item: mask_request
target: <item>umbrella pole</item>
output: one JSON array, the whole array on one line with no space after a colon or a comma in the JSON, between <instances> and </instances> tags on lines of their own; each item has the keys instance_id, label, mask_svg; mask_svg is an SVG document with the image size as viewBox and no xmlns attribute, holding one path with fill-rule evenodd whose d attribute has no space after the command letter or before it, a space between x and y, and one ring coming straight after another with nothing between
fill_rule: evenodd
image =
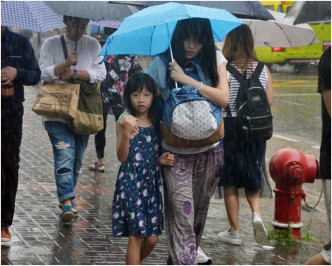
<instances>
[{"instance_id":1,"label":"umbrella pole","mask_svg":"<svg viewBox=\"0 0 332 266\"><path fill-rule=\"evenodd\" d=\"M79 26L77 22L76 27L76 34L75 47L75 53L77 49L78 33L78 30Z\"/></svg>"},{"instance_id":2,"label":"umbrella pole","mask_svg":"<svg viewBox=\"0 0 332 266\"><path fill-rule=\"evenodd\" d=\"M168 34L169 40L170 53L172 62L174 62L173 54L171 44L171 39L169 31L168 24L166 23L167 30ZM178 88L178 85L176 81L175 82L175 87Z\"/></svg>"},{"instance_id":3,"label":"umbrella pole","mask_svg":"<svg viewBox=\"0 0 332 266\"><path fill-rule=\"evenodd\" d=\"M74 49L75 53L77 49L78 33L79 26L77 22L76 27L76 34L75 47L75 51ZM78 63L74 63L73 66L76 66L77 64Z\"/></svg>"}]
</instances>

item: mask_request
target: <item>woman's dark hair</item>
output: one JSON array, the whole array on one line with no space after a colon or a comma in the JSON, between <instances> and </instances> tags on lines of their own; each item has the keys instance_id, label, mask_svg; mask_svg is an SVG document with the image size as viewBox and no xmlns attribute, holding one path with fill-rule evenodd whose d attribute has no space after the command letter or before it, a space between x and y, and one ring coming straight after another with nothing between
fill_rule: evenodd
<instances>
[{"instance_id":1,"label":"woman's dark hair","mask_svg":"<svg viewBox=\"0 0 332 266\"><path fill-rule=\"evenodd\" d=\"M131 103L130 99L130 95L135 92L138 91L142 92L141 91L145 88L154 95L153 96L152 104L148 111L148 112L149 117L154 125L156 121L156 117L158 109L158 98L159 100L157 87L153 79L147 74L141 72L139 73L133 74L129 79L126 84L123 97L124 97L124 102L126 106L128 111L134 116L136 115L136 112Z\"/></svg>"},{"instance_id":2,"label":"woman's dark hair","mask_svg":"<svg viewBox=\"0 0 332 266\"><path fill-rule=\"evenodd\" d=\"M184 46L184 40L192 38L196 42L202 44L202 49L196 57L199 59L199 63L206 76L211 80L213 86L217 86L219 80L219 76L217 71L216 54L216 49L214 41L213 36L211 25L209 19L196 18L187 19L178 21L177 25L174 31L171 43L174 58L183 70L186 62ZM169 73L168 71L166 77L169 78Z\"/></svg>"},{"instance_id":3,"label":"woman's dark hair","mask_svg":"<svg viewBox=\"0 0 332 266\"><path fill-rule=\"evenodd\" d=\"M223 54L229 63L233 63L234 64L241 69L245 69L251 66L253 61L258 61L255 54L254 47L254 43L253 36L251 30L249 26L244 24L234 29L230 32L226 36L223 48Z\"/></svg>"}]
</instances>

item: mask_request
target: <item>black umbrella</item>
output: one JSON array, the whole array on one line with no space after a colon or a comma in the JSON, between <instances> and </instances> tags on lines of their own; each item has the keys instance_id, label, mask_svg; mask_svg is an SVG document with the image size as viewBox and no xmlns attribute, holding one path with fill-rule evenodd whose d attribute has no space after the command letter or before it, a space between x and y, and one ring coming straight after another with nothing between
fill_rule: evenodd
<instances>
[{"instance_id":1,"label":"black umbrella","mask_svg":"<svg viewBox=\"0 0 332 266\"><path fill-rule=\"evenodd\" d=\"M188 4L193 5L205 6L206 7L224 9L231 13L239 18L258 19L265 20L274 19L273 17L262 4L258 1L136 1L116 2L110 1L110 3L117 4L122 4L124 3L137 6L144 7L163 4L169 2L175 2Z\"/></svg>"},{"instance_id":2,"label":"black umbrella","mask_svg":"<svg viewBox=\"0 0 332 266\"><path fill-rule=\"evenodd\" d=\"M294 23L292 24L310 23L314 23L327 22L331 21L331 1L298 1L294 3L294 4L286 14L285 19L288 19Z\"/></svg>"},{"instance_id":3,"label":"black umbrella","mask_svg":"<svg viewBox=\"0 0 332 266\"><path fill-rule=\"evenodd\" d=\"M83 18L95 21L116 21L121 22L125 18L138 11L138 9L132 6L125 4L117 4L111 3L107 1L44 1L56 14L76 17ZM76 43L77 45L77 35L76 37ZM75 46L75 52L76 50L76 45Z\"/></svg>"}]
</instances>

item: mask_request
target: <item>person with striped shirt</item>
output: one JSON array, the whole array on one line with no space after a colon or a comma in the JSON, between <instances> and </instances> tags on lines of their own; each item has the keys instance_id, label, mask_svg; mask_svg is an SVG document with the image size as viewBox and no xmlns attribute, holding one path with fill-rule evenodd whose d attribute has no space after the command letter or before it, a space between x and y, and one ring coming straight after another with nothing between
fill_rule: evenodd
<instances>
[{"instance_id":1,"label":"person with striped shirt","mask_svg":"<svg viewBox=\"0 0 332 266\"><path fill-rule=\"evenodd\" d=\"M224 187L224 199L229 222L230 224L230 229L224 232L218 234L219 239L224 242L237 245L242 245L241 235L238 222L239 208L239 203L238 188L244 188L246 197L252 211L252 221L256 243L265 244L267 240L267 235L265 227L260 214L260 198L265 194L271 198L272 192L268 182L268 178L265 165L265 160L266 140L258 140L247 142L239 136L237 126L237 95L240 87L240 83L231 73L227 71L227 76L230 90L229 107L224 108L223 112L225 127L225 136L223 140L224 150L224 165L219 183L220 186ZM254 50L254 43L252 33L249 27L245 24L236 28L226 36L223 48L223 54L230 64L236 68L241 74L247 69L247 78L251 77L258 63ZM271 75L267 66L264 66L259 79L266 92L270 106L273 100L272 82Z\"/></svg>"}]
</instances>

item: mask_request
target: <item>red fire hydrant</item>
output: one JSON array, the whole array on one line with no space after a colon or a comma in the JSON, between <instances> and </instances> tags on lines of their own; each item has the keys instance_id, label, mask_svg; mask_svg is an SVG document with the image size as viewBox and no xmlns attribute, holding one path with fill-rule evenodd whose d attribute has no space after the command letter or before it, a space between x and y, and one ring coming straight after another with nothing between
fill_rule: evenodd
<instances>
[{"instance_id":1,"label":"red fire hydrant","mask_svg":"<svg viewBox=\"0 0 332 266\"><path fill-rule=\"evenodd\" d=\"M301 221L301 200L306 198L306 196L302 189L302 183L313 183L319 175L319 163L313 155L306 155L297 150L289 148L278 150L271 158L269 166L269 171L272 178L275 182L276 186L274 190L275 194L275 213L274 220L272 223L275 229L287 229L290 227L292 230L292 235L298 239L301 239L301 232L300 230L303 225Z\"/></svg>"}]
</instances>

